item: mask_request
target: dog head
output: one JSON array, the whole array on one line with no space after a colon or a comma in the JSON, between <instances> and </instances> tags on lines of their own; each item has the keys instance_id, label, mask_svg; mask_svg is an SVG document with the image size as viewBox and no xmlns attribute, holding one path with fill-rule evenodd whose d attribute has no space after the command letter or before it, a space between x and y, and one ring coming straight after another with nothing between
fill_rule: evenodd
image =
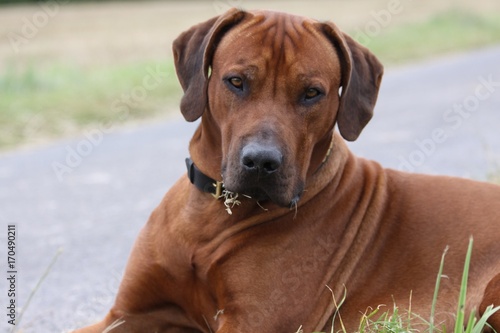
<instances>
[{"instance_id":1,"label":"dog head","mask_svg":"<svg viewBox=\"0 0 500 333\"><path fill-rule=\"evenodd\" d=\"M323 23L297 16L267 11L247 12L233 9L224 14L193 27L178 37L173 46L176 69L184 94L181 103L181 110L186 120L193 121L202 116L202 123L192 139L190 149L194 162L214 178L222 177L227 190L248 195L257 200L270 200L283 207L296 204L305 188L307 177L315 172L321 164L329 148L335 122L345 140L355 140L372 116L384 68L372 53L343 33L333 23Z\"/></svg>"}]
</instances>

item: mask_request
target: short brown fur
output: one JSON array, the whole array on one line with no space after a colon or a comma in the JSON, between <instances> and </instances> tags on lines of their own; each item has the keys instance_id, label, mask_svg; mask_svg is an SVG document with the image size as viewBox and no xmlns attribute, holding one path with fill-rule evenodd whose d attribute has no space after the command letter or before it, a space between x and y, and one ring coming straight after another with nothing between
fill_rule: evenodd
<instances>
[{"instance_id":1,"label":"short brown fur","mask_svg":"<svg viewBox=\"0 0 500 333\"><path fill-rule=\"evenodd\" d=\"M252 194L253 199L240 196L241 205L233 208L230 216L221 201L195 188L185 176L180 178L153 213L137 239L113 308L102 322L76 332L102 332L115 321L116 327L109 332L207 332L227 333L242 332L296 332L301 326L305 332L329 331L335 307L329 287L338 301L346 291L347 299L339 311L349 333L356 330L363 312L380 305L408 307L411 294L411 311L429 319L435 279L443 249L449 245L438 302L436 323L452 328L468 239L472 235L475 241L470 272L467 311L484 309L490 304L500 305L500 186L455 178L409 174L383 168L375 162L355 157L343 141L356 139L372 115L384 69L376 57L330 23L320 23L306 18L265 11L245 12L232 9L225 14L194 27L178 37L174 44L176 67L184 92L181 110L188 122L201 117L201 123L190 144L190 153L194 162L206 175L224 182L229 191ZM249 145L271 147L278 156L279 167L255 178L240 157ZM231 86L230 77L243 78L242 88ZM500 331L500 313L489 321L496 330ZM339 127L341 136L332 131L336 122Z\"/></svg>"}]
</instances>

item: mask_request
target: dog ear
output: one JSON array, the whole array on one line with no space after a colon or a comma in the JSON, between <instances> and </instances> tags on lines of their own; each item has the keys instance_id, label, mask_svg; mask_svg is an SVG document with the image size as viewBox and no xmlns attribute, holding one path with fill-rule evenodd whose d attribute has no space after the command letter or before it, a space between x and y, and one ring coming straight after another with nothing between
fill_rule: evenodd
<instances>
[{"instance_id":1,"label":"dog ear","mask_svg":"<svg viewBox=\"0 0 500 333\"><path fill-rule=\"evenodd\" d=\"M348 141L352 141L356 140L362 130L372 117L383 73L383 66L376 57L366 48L358 43L349 36L343 33L332 23L322 24L323 31L336 48L338 52L341 65L341 70L342 90L340 98L340 104L337 117L337 121L341 135Z\"/></svg>"},{"instance_id":2,"label":"dog ear","mask_svg":"<svg viewBox=\"0 0 500 333\"><path fill-rule=\"evenodd\" d=\"M181 111L184 117L188 121L194 121L202 115L207 105L207 90L209 70L215 50L224 33L243 19L246 13L236 9L231 9L220 17L215 17L203 23L194 26L177 37L173 44L174 61L177 75L184 92L180 106Z\"/></svg>"}]
</instances>

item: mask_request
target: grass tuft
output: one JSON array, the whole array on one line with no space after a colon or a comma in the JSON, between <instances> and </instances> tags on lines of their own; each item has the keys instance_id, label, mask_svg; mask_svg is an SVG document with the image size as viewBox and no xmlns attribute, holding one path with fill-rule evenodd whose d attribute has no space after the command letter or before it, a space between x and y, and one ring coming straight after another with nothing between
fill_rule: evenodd
<instances>
[{"instance_id":1,"label":"grass tuft","mask_svg":"<svg viewBox=\"0 0 500 333\"><path fill-rule=\"evenodd\" d=\"M434 320L435 308L438 300L438 296L440 285L440 280L444 277L442 273L444 268L445 258L448 248L446 248L443 253L436 281L435 289L432 303L431 316L428 321L411 310L411 294L408 310L401 311L395 303L390 311L381 312L382 305L374 309L369 309L362 317L357 332L362 333L391 333L432 332L447 333L446 327L436 328ZM456 313L456 319L454 333L481 333L490 326L487 323L488 318L498 311L500 311L500 306L495 307L491 306L487 308L484 314L478 319L475 312L473 310L466 323L465 316L465 309L467 290L467 284L472 251L473 242L472 237L469 242L468 248L465 260L458 305ZM340 330L334 331L333 325L330 333L338 332L343 333L348 333L342 324ZM345 299L345 295L338 305L337 312Z\"/></svg>"}]
</instances>

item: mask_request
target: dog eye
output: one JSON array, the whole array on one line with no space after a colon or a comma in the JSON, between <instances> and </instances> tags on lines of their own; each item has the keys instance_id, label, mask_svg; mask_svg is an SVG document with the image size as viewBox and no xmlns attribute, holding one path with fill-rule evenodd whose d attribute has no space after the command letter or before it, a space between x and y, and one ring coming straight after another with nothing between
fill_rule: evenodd
<instances>
[{"instance_id":1,"label":"dog eye","mask_svg":"<svg viewBox=\"0 0 500 333\"><path fill-rule=\"evenodd\" d=\"M307 99L311 99L319 95L319 91L317 89L313 88L309 88L306 92L305 94L305 98Z\"/></svg>"},{"instance_id":2,"label":"dog eye","mask_svg":"<svg viewBox=\"0 0 500 333\"><path fill-rule=\"evenodd\" d=\"M321 95L321 93L318 89L314 88L310 88L306 90L304 97L305 101L309 101Z\"/></svg>"},{"instance_id":3,"label":"dog eye","mask_svg":"<svg viewBox=\"0 0 500 333\"><path fill-rule=\"evenodd\" d=\"M230 85L231 85L235 88L241 90L243 89L243 80L239 77L231 77L226 81L228 81Z\"/></svg>"}]
</instances>

